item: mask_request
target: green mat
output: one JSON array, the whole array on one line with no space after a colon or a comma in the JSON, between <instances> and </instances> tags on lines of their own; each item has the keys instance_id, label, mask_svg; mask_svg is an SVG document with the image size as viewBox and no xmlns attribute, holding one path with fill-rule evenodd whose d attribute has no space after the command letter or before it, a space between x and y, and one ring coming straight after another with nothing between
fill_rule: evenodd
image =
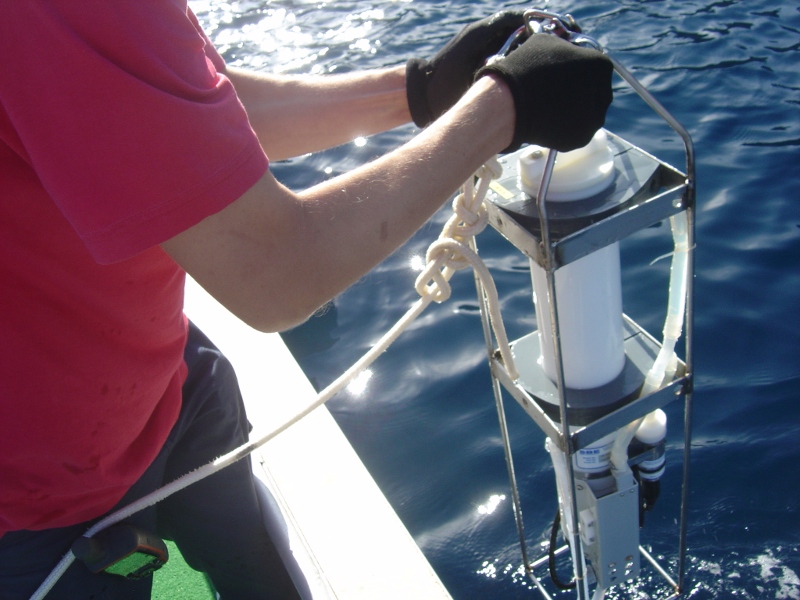
<instances>
[{"instance_id":1,"label":"green mat","mask_svg":"<svg viewBox=\"0 0 800 600\"><path fill-rule=\"evenodd\" d=\"M174 543L166 542L169 553L169 559L163 567L154 573L154 577L151 600L215 600L216 596L210 583L204 574L194 570L186 563Z\"/></svg>"}]
</instances>

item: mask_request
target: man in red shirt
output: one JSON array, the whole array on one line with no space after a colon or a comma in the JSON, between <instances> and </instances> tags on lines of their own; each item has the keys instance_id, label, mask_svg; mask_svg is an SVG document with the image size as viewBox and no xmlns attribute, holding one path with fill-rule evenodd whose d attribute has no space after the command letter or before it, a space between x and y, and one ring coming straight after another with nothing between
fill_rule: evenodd
<instances>
[{"instance_id":1,"label":"man in red shirt","mask_svg":"<svg viewBox=\"0 0 800 600\"><path fill-rule=\"evenodd\" d=\"M565 150L584 145L602 123L611 98L609 62L598 52L576 48L551 36L534 36L507 58L479 72L483 63L523 21L520 13L503 13L467 28L430 61L415 59L398 68L328 77L279 77L226 68L183 0L96 2L25 0L0 7L0 219L0 281L5 309L0 325L5 348L0 379L0 599L28 596L91 521L246 441L247 426L231 367L181 313L185 271L240 319L262 331L281 331L302 321L395 250L490 156L531 141ZM208 572L223 598L292 597L295 587L280 564L266 572L260 565L278 562L270 538L254 525L260 513L247 463L241 462L133 519L175 540L191 565ZM365 166L299 193L283 187L269 172L267 154L274 161L326 148L411 121L425 129L406 145ZM148 597L150 580L132 583L109 575L94 575L75 563L52 592L52 597Z\"/></svg>"}]
</instances>

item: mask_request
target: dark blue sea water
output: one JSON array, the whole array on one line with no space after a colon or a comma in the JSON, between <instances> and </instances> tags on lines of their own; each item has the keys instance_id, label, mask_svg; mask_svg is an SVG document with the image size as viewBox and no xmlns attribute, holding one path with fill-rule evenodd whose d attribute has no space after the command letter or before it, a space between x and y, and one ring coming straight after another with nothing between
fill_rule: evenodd
<instances>
[{"instance_id":1,"label":"dark blue sea water","mask_svg":"<svg viewBox=\"0 0 800 600\"><path fill-rule=\"evenodd\" d=\"M800 9L796 0L629 0L571 3L561 0L546 5L551 11L570 12L657 96L692 134L698 154L698 190L694 358L696 377L687 581L688 598L800 598L800 154ZM334 416L455 598L537 598L523 574L472 276L465 272L455 276L451 301L431 308L375 365L364 393L344 392L328 404ZM411 56L429 56L465 23L504 7L530 5L463 1L392 0L319 2L292 0L226 2L197 0L191 3L230 64L291 73L327 73L398 64ZM447 207L395 254L331 304L326 311L285 336L314 385L323 388L365 352L414 302L412 257L422 256L448 216ZM506 404L529 543L536 556L547 535L556 506L554 478L540 431L510 398ZM671 248L667 226L638 233L622 243L624 310L659 339L666 299L668 261L650 262ZM497 281L511 339L535 329L527 260L489 229L477 241ZM273 165L275 174L297 190L352 168L399 145L415 132L411 126L323 153ZM681 406L669 406L668 469L662 481L662 496L642 533L643 542L669 564L675 564L675 528L680 490ZM683 157L680 141L618 81L607 128L682 169ZM663 598L664 587L648 577L624 593L615 590L606 597Z\"/></svg>"}]
</instances>

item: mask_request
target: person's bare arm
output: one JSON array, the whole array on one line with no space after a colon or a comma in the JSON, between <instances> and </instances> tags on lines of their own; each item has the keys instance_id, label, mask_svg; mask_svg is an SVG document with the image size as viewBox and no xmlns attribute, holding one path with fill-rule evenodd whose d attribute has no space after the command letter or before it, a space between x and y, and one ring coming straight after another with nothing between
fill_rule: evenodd
<instances>
[{"instance_id":1,"label":"person's bare arm","mask_svg":"<svg viewBox=\"0 0 800 600\"><path fill-rule=\"evenodd\" d=\"M250 326L263 331L280 331L303 321L320 306L353 283L408 239L482 163L508 145L514 128L513 100L506 86L493 76L480 79L454 108L404 146L360 168L297 194L280 185L269 172L239 199L225 209L162 244L163 248L215 298Z\"/></svg>"},{"instance_id":2,"label":"person's bare arm","mask_svg":"<svg viewBox=\"0 0 800 600\"><path fill-rule=\"evenodd\" d=\"M604 122L606 111L612 100L611 79L614 65L599 51L575 46L549 34L534 34L508 56L477 70L478 80L455 105L404 146L356 170L297 194L280 185L269 173L226 208L161 245L197 281L241 319L257 329L269 331L285 329L304 320L322 304L346 288L403 243L486 160L504 149L510 150L524 143L535 143L566 151L585 145Z\"/></svg>"},{"instance_id":3,"label":"person's bare arm","mask_svg":"<svg viewBox=\"0 0 800 600\"><path fill-rule=\"evenodd\" d=\"M385 131L413 120L419 127L424 127L452 107L473 83L475 73L524 22L523 10L505 10L470 24L455 35L430 61L416 57L397 67L337 75L303 76L272 75L229 68L225 72L233 83L263 146L273 161L335 146L358 137Z\"/></svg>"},{"instance_id":4,"label":"person's bare arm","mask_svg":"<svg viewBox=\"0 0 800 600\"><path fill-rule=\"evenodd\" d=\"M406 94L405 67L400 67L339 75L311 76L292 76L270 75L228 67L226 72L246 110L250 121L270 159L279 160L332 147L360 137L388 130L410 121Z\"/></svg>"}]
</instances>

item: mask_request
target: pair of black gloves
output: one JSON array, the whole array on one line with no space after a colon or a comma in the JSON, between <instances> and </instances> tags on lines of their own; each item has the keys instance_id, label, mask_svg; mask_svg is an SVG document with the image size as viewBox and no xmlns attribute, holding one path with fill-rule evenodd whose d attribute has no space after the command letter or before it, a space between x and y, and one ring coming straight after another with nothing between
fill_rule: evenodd
<instances>
[{"instance_id":1,"label":"pair of black gloves","mask_svg":"<svg viewBox=\"0 0 800 600\"><path fill-rule=\"evenodd\" d=\"M515 151L525 142L568 152L588 144L595 132L604 124L606 112L612 100L611 81L613 67L609 59L597 50L579 47L550 34L533 34L503 59L485 66L486 59L498 52L505 42L524 22L522 11L503 11L466 27L429 61L417 58L410 59L406 67L407 97L412 119L417 126L425 127L453 106L478 77L492 73L504 80L512 93L516 112L515 132L512 143L504 152Z\"/></svg>"}]
</instances>

